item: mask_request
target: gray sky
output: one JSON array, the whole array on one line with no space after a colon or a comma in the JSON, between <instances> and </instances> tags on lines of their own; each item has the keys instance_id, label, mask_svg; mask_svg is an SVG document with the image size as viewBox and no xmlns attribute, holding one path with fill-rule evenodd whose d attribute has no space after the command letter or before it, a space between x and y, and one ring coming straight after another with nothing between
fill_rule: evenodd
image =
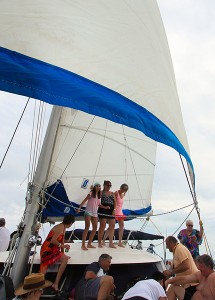
<instances>
[{"instance_id":1,"label":"gray sky","mask_svg":"<svg viewBox=\"0 0 215 300\"><path fill-rule=\"evenodd\" d=\"M195 168L197 197L208 242L214 258L215 254L215 242L213 238L214 198L215 191L213 170L215 163L214 153L215 145L215 120L214 116L215 108L214 93L213 89L215 85L215 60L214 56L215 50L215 2L211 0L188 0L184 1L168 0L158 0L158 2L165 27L173 62L182 111L193 163ZM0 172L0 185L1 189L0 200L0 216L7 218L7 226L11 231L15 230L22 214L25 201L26 179L28 167L28 150L30 146L29 142L31 117L26 113L3 166ZM161 145L158 149L156 172L152 202L155 214L167 212L192 203L192 199L186 181L177 153L173 150ZM0 138L0 160L2 158L6 149L27 99L23 97L0 93L0 118L2 122ZM172 235L190 212L192 207L170 214L159 217L153 217L151 222L146 226L146 232L158 233L158 227L162 235ZM194 220L195 228L199 227L195 210L188 218ZM33 110L33 100L27 111ZM201 253L205 253L205 247L201 246ZM144 223L138 222L139 229ZM157 252L161 251L159 245Z\"/></svg>"},{"instance_id":2,"label":"gray sky","mask_svg":"<svg viewBox=\"0 0 215 300\"><path fill-rule=\"evenodd\" d=\"M214 157L215 141L214 137L215 127L215 121L214 117L215 107L214 95L215 77L215 41L214 37L215 31L215 2L210 0L202 1L198 0L194 1L159 0L158 2L165 27L168 39L173 62L176 78L179 96L191 153L191 157L195 168L197 197L204 226L206 235L213 257L215 256L215 243L213 238L214 210L215 206L214 199L215 191L213 174L215 158ZM190 208L168 216L167 222L170 222L167 234L170 234L177 229L177 225L174 219L181 222L191 210ZM184 198L180 198L180 193L172 195L176 200L168 203L172 207L178 207L186 200L188 204L193 200L185 194L186 188L183 189ZM198 222L194 211L189 218L193 219L197 228ZM163 175L160 171L157 175L157 182L161 183ZM161 196L159 200L164 199L164 195L158 192L155 197ZM181 182L174 178L176 187ZM154 200L158 209L157 204L166 200L158 201ZM158 161L163 152L158 153ZM171 197L166 190L166 198ZM202 246L201 253L205 252L204 246ZM168 159L165 155L166 163L168 163ZM160 162L163 163L162 157Z\"/></svg>"}]
</instances>

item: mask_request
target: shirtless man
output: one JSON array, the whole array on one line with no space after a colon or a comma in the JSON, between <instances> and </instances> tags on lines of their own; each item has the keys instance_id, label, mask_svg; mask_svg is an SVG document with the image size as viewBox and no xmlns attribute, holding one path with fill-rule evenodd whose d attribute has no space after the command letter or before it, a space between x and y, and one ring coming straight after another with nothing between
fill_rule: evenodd
<instances>
[{"instance_id":1,"label":"shirtless man","mask_svg":"<svg viewBox=\"0 0 215 300\"><path fill-rule=\"evenodd\" d=\"M165 285L172 284L177 285L190 283L199 283L196 289L196 291L192 298L192 300L211 300L215 299L215 271L213 270L214 266L214 262L213 261L209 255L204 254L204 255L199 256L197 259L197 264L199 271L193 274L184 276L180 276L166 280Z\"/></svg>"}]
</instances>

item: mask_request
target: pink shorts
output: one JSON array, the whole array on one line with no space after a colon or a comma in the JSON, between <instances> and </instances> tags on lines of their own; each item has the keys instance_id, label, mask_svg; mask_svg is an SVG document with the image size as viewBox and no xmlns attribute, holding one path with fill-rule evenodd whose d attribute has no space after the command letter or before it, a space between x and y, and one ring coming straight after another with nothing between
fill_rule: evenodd
<instances>
[{"instance_id":1,"label":"pink shorts","mask_svg":"<svg viewBox=\"0 0 215 300\"><path fill-rule=\"evenodd\" d=\"M121 220L125 220L126 219L126 215L115 215L115 219L118 221Z\"/></svg>"}]
</instances>

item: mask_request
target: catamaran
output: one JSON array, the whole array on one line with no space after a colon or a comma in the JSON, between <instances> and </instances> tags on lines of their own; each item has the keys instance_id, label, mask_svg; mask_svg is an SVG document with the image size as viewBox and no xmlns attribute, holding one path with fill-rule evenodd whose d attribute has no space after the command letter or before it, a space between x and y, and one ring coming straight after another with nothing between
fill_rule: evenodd
<instances>
[{"instance_id":1,"label":"catamaran","mask_svg":"<svg viewBox=\"0 0 215 300\"><path fill-rule=\"evenodd\" d=\"M57 221L66 214L74 214L77 220L83 218L83 212L77 215L76 210L93 183L111 179L114 190L118 189L122 183L128 183L129 189L123 207L123 212L129 220L138 217L145 218L153 213L151 198L156 157L157 141L176 150L187 165L191 194L198 210L195 192L195 177L179 102L172 63L164 28L157 3L153 0L111 0L107 1L99 0L86 1L82 0L70 1L59 0L35 1L16 0L12 2L7 0L1 2L0 21L1 28L0 37L0 90L28 97L32 101L37 98L38 103L50 103L53 107L37 166L32 169L32 177L28 185L25 210L22 221L18 228L18 235L12 260L10 274L16 287L22 280L27 269L23 267L29 265L29 254L33 244L37 243L38 229L38 222ZM112 267L119 295L126 280L131 279L134 275L149 276L156 268L161 270L164 266L161 258L148 252L130 248L120 249L91 249L85 252L80 250L80 245L76 242L71 249L71 257L68 268L74 272L82 271L86 264L98 259L99 254L105 251L113 256ZM40 265L39 256L35 255L33 265ZM38 119L42 124L42 115ZM39 147L37 143L37 156Z\"/></svg>"}]
</instances>

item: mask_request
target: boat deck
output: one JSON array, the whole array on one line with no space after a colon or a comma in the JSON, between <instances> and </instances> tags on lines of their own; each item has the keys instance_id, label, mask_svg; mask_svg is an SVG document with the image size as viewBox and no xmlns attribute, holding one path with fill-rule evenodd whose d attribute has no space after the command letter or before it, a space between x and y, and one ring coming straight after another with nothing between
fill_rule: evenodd
<instances>
[{"instance_id":1,"label":"boat deck","mask_svg":"<svg viewBox=\"0 0 215 300\"><path fill-rule=\"evenodd\" d=\"M81 249L81 242L70 243L71 247L67 255L71 256L68 263L64 276L64 283L63 290L69 291L75 286L83 274L86 266L94 261L98 261L99 256L104 253L106 253L113 257L109 273L114 277L116 288L116 294L119 295L125 288L127 283L137 277L145 278L152 275L157 270L163 271L164 267L163 262L159 256L150 253L144 250L133 249L128 245L124 248L120 247L114 248L109 248L107 243L103 248L98 248L96 243L93 244L97 247L96 248L85 251ZM33 272L38 272L40 261L40 246L38 246L35 253ZM58 268L57 263L48 270L47 279L53 281ZM9 252L0 252L0 263L6 262ZM33 256L29 259L32 260Z\"/></svg>"},{"instance_id":2,"label":"boat deck","mask_svg":"<svg viewBox=\"0 0 215 300\"><path fill-rule=\"evenodd\" d=\"M92 244L97 248L85 250L81 250L81 243L70 243L70 250L66 254L71 257L68 262L68 264L77 265L85 265L90 263L93 261L97 261L101 254L106 253L112 256L112 264L122 264L141 263L145 263L160 262L162 259L158 256L150 253L144 250L133 249L128 245L124 248L120 247L114 248L110 248L107 243L103 248L99 248L97 243ZM36 254L34 260L34 264L40 264L40 246L36 246ZM9 252L5 251L0 253L0 263L4 263L7 260ZM32 252L34 249L32 247Z\"/></svg>"},{"instance_id":3,"label":"boat deck","mask_svg":"<svg viewBox=\"0 0 215 300\"><path fill-rule=\"evenodd\" d=\"M81 243L70 243L70 250L66 254L71 257L69 260L68 264L76 265L76 264L80 265L80 264L84 265L89 264L94 261L97 261L101 254L106 253L112 256L112 264L119 264L142 263L146 263L157 262L161 261L160 257L152 254L144 250L133 249L128 245L124 248L120 247L114 248L110 248L107 243L103 248L99 248L97 243L92 244L97 247L93 249L83 250L81 248ZM40 251L40 247L37 247L36 251L37 253L34 260L35 265L40 263L40 257L39 255Z\"/></svg>"}]
</instances>

